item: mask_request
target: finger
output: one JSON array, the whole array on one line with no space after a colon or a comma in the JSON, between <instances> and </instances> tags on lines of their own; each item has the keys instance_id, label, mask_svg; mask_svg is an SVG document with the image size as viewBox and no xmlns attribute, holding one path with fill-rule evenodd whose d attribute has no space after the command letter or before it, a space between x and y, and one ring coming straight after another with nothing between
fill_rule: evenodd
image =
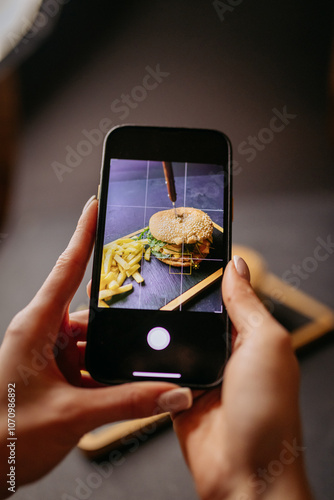
<instances>
[{"instance_id":1,"label":"finger","mask_svg":"<svg viewBox=\"0 0 334 500\"><path fill-rule=\"evenodd\" d=\"M66 315L63 320L62 324L55 341L54 351L55 361L61 373L70 384L80 387L81 385L81 376L79 368L79 359L80 355L77 346L77 341L75 337L77 331L73 330L68 315Z\"/></svg>"},{"instance_id":2,"label":"finger","mask_svg":"<svg viewBox=\"0 0 334 500\"><path fill-rule=\"evenodd\" d=\"M90 280L87 285L86 288L86 292L88 297L90 298L91 296L91 290L92 280Z\"/></svg>"},{"instance_id":3,"label":"finger","mask_svg":"<svg viewBox=\"0 0 334 500\"><path fill-rule=\"evenodd\" d=\"M171 415L174 422L181 423L182 421L182 426L184 426L184 431L187 427L190 430L196 428L196 421L199 421L209 410L209 408L220 405L220 400L221 386L215 388L204 390L193 391L193 405L188 411L176 414L177 415Z\"/></svg>"},{"instance_id":4,"label":"finger","mask_svg":"<svg viewBox=\"0 0 334 500\"><path fill-rule=\"evenodd\" d=\"M217 442L219 442L219 438L223 424L222 406L220 400L221 387L217 388L205 391L194 400L193 405L190 409L172 416L173 420L173 426L179 440L183 454L187 463L191 470L195 467L198 456L193 454L190 450L200 450L205 454L206 443L204 438L213 433ZM207 442L207 451L209 455L212 453L212 446L209 438Z\"/></svg>"},{"instance_id":5,"label":"finger","mask_svg":"<svg viewBox=\"0 0 334 500\"><path fill-rule=\"evenodd\" d=\"M85 388L98 388L105 387L105 384L103 384L93 379L88 372L83 370L81 373L81 386Z\"/></svg>"},{"instance_id":6,"label":"finger","mask_svg":"<svg viewBox=\"0 0 334 500\"><path fill-rule=\"evenodd\" d=\"M81 387L81 378L80 369L84 369L84 357L86 342L85 342L87 330L88 316L88 310L78 311L64 316L61 326L55 341L56 354L55 358L59 369L63 375L72 385Z\"/></svg>"},{"instance_id":7,"label":"finger","mask_svg":"<svg viewBox=\"0 0 334 500\"><path fill-rule=\"evenodd\" d=\"M282 408L286 408L286 414L290 409L294 414L295 408L290 401L298 401L298 385L299 375L298 364L292 348L290 335L271 315L266 309L255 294L248 281L239 275L232 260L226 268L223 280L223 298L232 322L237 330L238 335L234 347L234 351L225 368L222 398L225 405L225 410L230 409L231 420L237 418L239 414L231 412L233 408L239 410L239 406L232 403L238 394L241 407L246 408L252 408L252 415L259 422L268 422L267 416L282 415ZM253 405L255 396L257 403Z\"/></svg>"},{"instance_id":8,"label":"finger","mask_svg":"<svg viewBox=\"0 0 334 500\"><path fill-rule=\"evenodd\" d=\"M192 397L190 389L185 388L181 388L173 384L165 382L136 382L110 387L97 388L93 390L89 389L78 389L76 401L73 401L80 413L85 415L85 419L81 419L80 423L83 427L81 431L86 432L91 429L108 422L136 418L140 418L172 410L179 411L190 407L192 402Z\"/></svg>"},{"instance_id":9,"label":"finger","mask_svg":"<svg viewBox=\"0 0 334 500\"><path fill-rule=\"evenodd\" d=\"M273 330L277 332L286 332L283 328L271 315L257 297L247 279L246 279L239 274L233 261L230 261L224 273L223 284L223 299L230 318L237 332L238 336L235 342L235 347L239 346L247 337L253 334L262 337L263 335L267 336L273 334Z\"/></svg>"},{"instance_id":10,"label":"finger","mask_svg":"<svg viewBox=\"0 0 334 500\"><path fill-rule=\"evenodd\" d=\"M72 333L71 334L73 338L77 341L85 341L87 336L87 331L89 315L89 311L87 308L86 310L76 311L69 315L70 320L70 324Z\"/></svg>"},{"instance_id":11,"label":"finger","mask_svg":"<svg viewBox=\"0 0 334 500\"><path fill-rule=\"evenodd\" d=\"M231 328L231 338L232 352L234 349L236 344L237 336L238 335L236 329L232 323Z\"/></svg>"},{"instance_id":12,"label":"finger","mask_svg":"<svg viewBox=\"0 0 334 500\"><path fill-rule=\"evenodd\" d=\"M39 291L33 300L32 305L37 307L39 316L48 318L50 326L61 318L79 285L83 277L93 246L96 226L97 208L97 201L93 200L83 212L79 220L75 232L70 241L68 246L59 258L55 266Z\"/></svg>"},{"instance_id":13,"label":"finger","mask_svg":"<svg viewBox=\"0 0 334 500\"><path fill-rule=\"evenodd\" d=\"M85 362L85 356L86 346L86 342L78 342L77 346L77 350L79 354L79 366L80 370L84 370L86 369Z\"/></svg>"},{"instance_id":14,"label":"finger","mask_svg":"<svg viewBox=\"0 0 334 500\"><path fill-rule=\"evenodd\" d=\"M186 415L190 414L192 413L194 408L198 408L197 404L197 400L201 398L204 395L210 392L211 390L212 389L208 389L206 390L192 390L192 398L193 400L192 407L185 412L184 411L178 412L173 412L175 411L170 412L170 416L173 421L176 421L178 417L179 418L181 414L186 413ZM220 388L219 386L219 390L220 392ZM195 413L196 413L196 409L195 409Z\"/></svg>"},{"instance_id":15,"label":"finger","mask_svg":"<svg viewBox=\"0 0 334 500\"><path fill-rule=\"evenodd\" d=\"M77 345L84 344L85 346L86 333L87 329L88 315L87 311L78 311L80 312L71 313L71 315L66 314L63 319L61 326L55 340L54 350L56 363L57 363L58 367L67 380L71 382L74 385L80 386L80 380L79 367L81 367L82 355ZM43 343L43 337L41 340Z\"/></svg>"}]
</instances>

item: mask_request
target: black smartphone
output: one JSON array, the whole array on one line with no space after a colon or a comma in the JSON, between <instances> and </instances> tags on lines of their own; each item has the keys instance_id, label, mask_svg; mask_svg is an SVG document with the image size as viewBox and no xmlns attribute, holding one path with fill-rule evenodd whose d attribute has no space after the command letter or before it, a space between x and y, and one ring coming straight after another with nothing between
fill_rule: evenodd
<instances>
[{"instance_id":1,"label":"black smartphone","mask_svg":"<svg viewBox=\"0 0 334 500\"><path fill-rule=\"evenodd\" d=\"M222 301L221 282L223 271L230 258L231 246L231 143L224 134L214 130L136 126L125 125L112 129L105 138L99 197L98 224L94 256L86 355L86 366L93 378L108 385L132 381L163 380L194 388L204 388L214 386L222 380L223 370L230 353L230 332L227 314Z\"/></svg>"}]
</instances>

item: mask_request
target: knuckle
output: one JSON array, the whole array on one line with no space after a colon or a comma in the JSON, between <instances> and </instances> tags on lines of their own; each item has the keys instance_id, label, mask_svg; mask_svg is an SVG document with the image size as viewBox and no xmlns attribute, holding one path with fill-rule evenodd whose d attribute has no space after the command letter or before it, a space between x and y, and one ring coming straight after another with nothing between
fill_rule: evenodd
<instances>
[{"instance_id":1,"label":"knuckle","mask_svg":"<svg viewBox=\"0 0 334 500\"><path fill-rule=\"evenodd\" d=\"M59 272L60 273L64 272L64 270L71 268L71 269L76 268L80 269L81 270L83 266L79 256L76 255L76 253L71 251L68 247L58 258L56 263L54 267L54 272Z\"/></svg>"},{"instance_id":2,"label":"knuckle","mask_svg":"<svg viewBox=\"0 0 334 500\"><path fill-rule=\"evenodd\" d=\"M65 251L61 253L56 262L54 269L57 270L62 270L63 268L68 266L71 261L71 258L68 251L66 249Z\"/></svg>"},{"instance_id":3,"label":"knuckle","mask_svg":"<svg viewBox=\"0 0 334 500\"><path fill-rule=\"evenodd\" d=\"M29 306L26 307L20 311L14 316L9 325L6 332L6 336L14 339L18 338L21 340L25 337L27 337L26 333L30 330L27 327L27 319L30 315L28 309Z\"/></svg>"}]
</instances>

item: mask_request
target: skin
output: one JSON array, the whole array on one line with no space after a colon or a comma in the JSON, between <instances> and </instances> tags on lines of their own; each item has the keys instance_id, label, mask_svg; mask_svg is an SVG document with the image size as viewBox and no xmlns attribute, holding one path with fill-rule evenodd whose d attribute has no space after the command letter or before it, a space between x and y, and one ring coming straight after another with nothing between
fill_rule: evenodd
<instances>
[{"instance_id":1,"label":"skin","mask_svg":"<svg viewBox=\"0 0 334 500\"><path fill-rule=\"evenodd\" d=\"M223 386L197 395L192 409L173 413L174 426L199 494L203 500L229 499L234 500L267 499L312 500L304 470L302 450L294 455L281 455L286 448L284 443L301 445L301 430L298 402L299 378L298 366L292 350L288 334L266 311L253 292L247 280L248 272L244 269L240 277L232 261L225 270L223 284L223 297L233 324L236 339L233 353L226 367ZM3 470L8 469L7 383L15 384L16 408L16 424L15 435L19 444L16 448L16 487L38 479L61 461L76 444L83 434L105 423L130 418L136 418L175 408L175 398L167 398L174 393L175 385L166 383L138 383L112 387L102 387L79 371L84 368L84 346L88 319L85 311L68 315L69 304L82 278L93 246L98 202L92 201L81 216L74 236L44 284L29 305L16 316L8 327L0 352L0 458ZM186 409L191 403L190 390L177 391L177 402ZM0 499L8 496L6 477L3 473L0 479ZM273 475L277 467L281 461L280 474ZM52 352L56 345L59 353Z\"/></svg>"},{"instance_id":2,"label":"skin","mask_svg":"<svg viewBox=\"0 0 334 500\"><path fill-rule=\"evenodd\" d=\"M222 388L208 391L198 397L190 409L175 416L174 427L179 439L185 459L194 478L200 498L213 500L220 499L247 500L258 498L272 500L287 498L291 500L312 500L304 469L298 397L299 387L299 371L297 361L293 352L288 332L275 321L256 296L247 279L249 275L247 268L239 269L243 277L239 275L232 260L225 270L223 282L223 298L233 325L235 341L233 353L225 369ZM296 447L294 453L288 450L293 443Z\"/></svg>"},{"instance_id":3,"label":"skin","mask_svg":"<svg viewBox=\"0 0 334 500\"><path fill-rule=\"evenodd\" d=\"M84 348L76 343L85 340L88 320L87 312L80 312L69 315L68 310L72 298L83 276L93 246L97 213L97 203L95 199L84 211L78 223L77 229L69 244L42 287L28 306L16 315L8 327L0 351L0 458L2 471L9 471L7 442L8 432L7 420L8 384L15 384L16 412L16 487L40 478L60 462L77 443L83 434L103 424L125 419L143 417L159 412L157 400L164 393L177 386L166 383L138 383L112 387L103 387L96 383L88 376L82 376L80 371L84 366ZM5 498L9 495L6 474L0 474L0 498ZM60 332L62 341L67 343L66 348L59 348L56 358L52 351ZM42 361L36 366L36 356Z\"/></svg>"}]
</instances>

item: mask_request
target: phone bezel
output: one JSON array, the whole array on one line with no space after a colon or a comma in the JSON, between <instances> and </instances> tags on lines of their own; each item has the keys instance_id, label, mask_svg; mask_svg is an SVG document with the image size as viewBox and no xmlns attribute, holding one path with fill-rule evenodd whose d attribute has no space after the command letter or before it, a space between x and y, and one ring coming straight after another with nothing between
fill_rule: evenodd
<instances>
[{"instance_id":1,"label":"phone bezel","mask_svg":"<svg viewBox=\"0 0 334 500\"><path fill-rule=\"evenodd\" d=\"M171 161L214 164L224 165L227 183L225 187L224 206L224 234L226 238L226 262L230 261L231 249L231 234L232 186L231 163L232 151L230 142L226 135L216 130L123 125L111 129L105 138L103 152L100 186L99 206L97 230L93 263L93 274L86 353L86 365L93 378L103 383L116 384L137 380L150 380L150 378L115 379L111 380L105 376L105 371L101 365L98 352L102 353L97 339L90 327L98 310L99 317L106 316L105 310L98 308L97 301L103 242L111 158L162 161ZM175 319L175 312L151 311L142 311L138 312L131 309L131 314L138 315L144 314L153 318L161 318L169 324ZM191 383L182 381L179 385L185 385L195 388L203 388L215 386L221 382L224 365L217 376L211 383ZM226 357L224 366L229 356L231 347L229 320L225 310L223 316L226 333ZM199 315L204 315L202 321L220 314L194 312L181 314L195 314L196 322L201 319ZM119 318L129 310L115 309L113 313L114 318ZM189 322L195 325L195 321Z\"/></svg>"}]
</instances>

